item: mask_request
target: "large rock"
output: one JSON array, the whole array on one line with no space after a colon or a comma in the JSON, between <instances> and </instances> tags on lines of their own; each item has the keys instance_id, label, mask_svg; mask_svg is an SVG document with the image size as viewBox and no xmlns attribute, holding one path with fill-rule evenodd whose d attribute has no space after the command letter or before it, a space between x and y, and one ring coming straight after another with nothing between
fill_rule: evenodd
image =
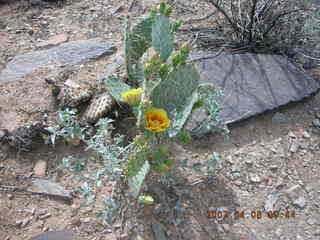
<instances>
[{"instance_id":1,"label":"large rock","mask_svg":"<svg viewBox=\"0 0 320 240\"><path fill-rule=\"evenodd\" d=\"M90 60L95 59L105 54L113 53L114 49L112 43L96 38L98 39L82 40L65 43L55 47L45 50L36 51L16 56L9 62L4 70L0 74L0 84L17 80L23 77L28 74L33 72L38 69L43 67L47 67L53 65L72 65L76 64L83 63Z\"/></svg>"},{"instance_id":2,"label":"large rock","mask_svg":"<svg viewBox=\"0 0 320 240\"><path fill-rule=\"evenodd\" d=\"M190 59L198 59L196 62L201 75L201 82L209 82L220 87L223 91L223 95L219 101L223 108L218 117L222 122L229 123L238 121L263 112L267 110L270 110L293 101L298 101L319 89L320 84L308 74L300 70L285 57L278 55L259 55L247 53L243 54L235 54L223 53L216 57L210 58L206 58L206 56L211 56L215 53L206 53L202 52L193 55ZM202 116L196 116L198 122L206 117L204 113Z\"/></svg>"}]
</instances>

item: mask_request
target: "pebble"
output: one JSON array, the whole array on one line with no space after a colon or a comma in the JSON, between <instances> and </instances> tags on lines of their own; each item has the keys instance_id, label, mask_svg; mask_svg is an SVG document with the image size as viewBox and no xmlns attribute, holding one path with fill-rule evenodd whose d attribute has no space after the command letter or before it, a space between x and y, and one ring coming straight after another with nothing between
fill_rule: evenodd
<instances>
[{"instance_id":1,"label":"pebble","mask_svg":"<svg viewBox=\"0 0 320 240\"><path fill-rule=\"evenodd\" d=\"M293 201L293 205L302 209L306 206L306 199L302 196L299 197L299 198Z\"/></svg>"},{"instance_id":2,"label":"pebble","mask_svg":"<svg viewBox=\"0 0 320 240\"><path fill-rule=\"evenodd\" d=\"M271 194L267 196L267 199L265 203L264 207L266 211L270 211L274 210L274 207L278 199L278 196L274 194Z\"/></svg>"},{"instance_id":3,"label":"pebble","mask_svg":"<svg viewBox=\"0 0 320 240\"><path fill-rule=\"evenodd\" d=\"M297 152L299 148L299 144L295 143L292 143L289 149L290 152L292 153L296 153Z\"/></svg>"},{"instance_id":4,"label":"pebble","mask_svg":"<svg viewBox=\"0 0 320 240\"><path fill-rule=\"evenodd\" d=\"M253 163L253 161L248 159L247 161L246 159L245 163L248 165L252 165Z\"/></svg>"},{"instance_id":5,"label":"pebble","mask_svg":"<svg viewBox=\"0 0 320 240\"><path fill-rule=\"evenodd\" d=\"M278 166L276 165L271 165L270 164L269 169L274 171L278 169Z\"/></svg>"},{"instance_id":6,"label":"pebble","mask_svg":"<svg viewBox=\"0 0 320 240\"><path fill-rule=\"evenodd\" d=\"M34 175L36 177L45 177L46 175L47 165L47 161L45 160L37 160L33 169Z\"/></svg>"},{"instance_id":7,"label":"pebble","mask_svg":"<svg viewBox=\"0 0 320 240\"><path fill-rule=\"evenodd\" d=\"M89 217L85 218L80 218L80 222L83 223L89 223L91 220L91 218Z\"/></svg>"},{"instance_id":8,"label":"pebble","mask_svg":"<svg viewBox=\"0 0 320 240\"><path fill-rule=\"evenodd\" d=\"M14 195L12 194L7 194L7 196L9 200L13 200L14 199Z\"/></svg>"},{"instance_id":9,"label":"pebble","mask_svg":"<svg viewBox=\"0 0 320 240\"><path fill-rule=\"evenodd\" d=\"M320 128L320 120L318 119L314 119L312 122L313 126L319 128Z\"/></svg>"},{"instance_id":10,"label":"pebble","mask_svg":"<svg viewBox=\"0 0 320 240\"><path fill-rule=\"evenodd\" d=\"M47 213L43 215L41 215L40 214L39 219L43 220L48 218L51 217L51 213Z\"/></svg>"},{"instance_id":11,"label":"pebble","mask_svg":"<svg viewBox=\"0 0 320 240\"><path fill-rule=\"evenodd\" d=\"M283 178L280 177L277 181L276 186L277 189L282 188L284 185Z\"/></svg>"},{"instance_id":12,"label":"pebble","mask_svg":"<svg viewBox=\"0 0 320 240\"><path fill-rule=\"evenodd\" d=\"M303 132L303 137L309 139L311 137L309 133L306 131Z\"/></svg>"},{"instance_id":13,"label":"pebble","mask_svg":"<svg viewBox=\"0 0 320 240\"><path fill-rule=\"evenodd\" d=\"M250 181L253 183L260 183L262 181L260 177L258 175L254 174L253 174L248 175L250 176Z\"/></svg>"},{"instance_id":14,"label":"pebble","mask_svg":"<svg viewBox=\"0 0 320 240\"><path fill-rule=\"evenodd\" d=\"M316 224L316 220L315 219L311 217L312 218L308 218L307 221L307 223L310 225L315 225Z\"/></svg>"},{"instance_id":15,"label":"pebble","mask_svg":"<svg viewBox=\"0 0 320 240\"><path fill-rule=\"evenodd\" d=\"M289 137L292 138L296 138L295 134L291 131L289 131L288 134Z\"/></svg>"}]
</instances>

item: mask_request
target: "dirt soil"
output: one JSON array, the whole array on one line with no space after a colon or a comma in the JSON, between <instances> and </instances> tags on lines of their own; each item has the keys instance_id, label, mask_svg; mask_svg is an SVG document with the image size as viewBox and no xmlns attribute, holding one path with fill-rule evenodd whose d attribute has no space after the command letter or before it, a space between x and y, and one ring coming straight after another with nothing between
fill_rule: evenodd
<instances>
[{"instance_id":1,"label":"dirt soil","mask_svg":"<svg viewBox=\"0 0 320 240\"><path fill-rule=\"evenodd\" d=\"M112 226L97 216L104 206L102 199L112 193L112 182L104 181L94 200L90 202L81 197L75 186L83 186L81 180L73 178L72 174L59 167L63 158L71 155L90 159L84 177L90 178L90 174L99 169L99 164L84 150L85 146L73 146L60 142L54 147L47 145L40 145L30 152L23 153L18 157L15 151L0 151L0 184L13 185L23 184L18 176L32 176L33 167L37 160L46 160L48 164L46 177L56 181L72 192L75 198L72 203L57 200L52 198L14 193L0 193L0 240L17 240L28 239L44 231L70 229L86 240L101 239L165 239L156 234L165 231L168 239L263 240L275 239L288 240L320 239L320 122L320 95L316 94L307 99L229 126L231 131L229 138L218 135L211 135L202 139L196 139L189 145L172 147L178 161L187 159L192 163L202 162L214 152L219 154L221 161L216 176L208 179L179 168L174 169L177 184L171 185L151 180L147 189L155 197L155 205L147 206L131 203L123 215L124 219L136 216L125 225ZM4 69L7 62L17 55L38 49L40 43L60 34L66 34L69 41L99 37L113 42L121 56L122 40L122 32L125 18L132 19L146 13L149 8L156 6L161 1L155 0L136 1L120 0L74 0L62 1L60 7L51 2L16 0L18 1L0 1L0 70ZM50 90L43 79L54 72L51 68L42 70L15 82L0 85L0 129L4 128L12 130L25 123L40 119L44 111L54 118L57 109ZM173 18L193 22L184 26L210 26L212 19L208 18L200 22L189 20L200 19L208 14L208 6L202 1L177 1L172 1L174 8ZM92 81L100 78L113 61L112 57L105 56L97 60L71 69L77 78ZM310 73L320 80L320 69L314 69ZM178 37L179 41L191 39L181 33Z\"/></svg>"}]
</instances>

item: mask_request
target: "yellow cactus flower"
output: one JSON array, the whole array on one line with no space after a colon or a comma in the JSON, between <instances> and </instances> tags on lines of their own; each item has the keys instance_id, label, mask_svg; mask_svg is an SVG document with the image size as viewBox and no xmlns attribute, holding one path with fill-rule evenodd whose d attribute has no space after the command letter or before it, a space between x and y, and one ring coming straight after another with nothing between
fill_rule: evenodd
<instances>
[{"instance_id":1,"label":"yellow cactus flower","mask_svg":"<svg viewBox=\"0 0 320 240\"><path fill-rule=\"evenodd\" d=\"M131 105L135 105L139 103L140 103L141 97L143 90L142 88L136 88L138 89L133 89L126 92L121 93L121 95L124 101Z\"/></svg>"},{"instance_id":2,"label":"yellow cactus flower","mask_svg":"<svg viewBox=\"0 0 320 240\"><path fill-rule=\"evenodd\" d=\"M162 109L152 108L146 112L145 115L145 126L149 131L156 132L163 132L167 128L170 126L170 121L165 110Z\"/></svg>"},{"instance_id":3,"label":"yellow cactus flower","mask_svg":"<svg viewBox=\"0 0 320 240\"><path fill-rule=\"evenodd\" d=\"M148 195L146 196L139 196L139 200L143 202L144 204L149 205L153 204L154 202L154 200L152 196Z\"/></svg>"}]
</instances>

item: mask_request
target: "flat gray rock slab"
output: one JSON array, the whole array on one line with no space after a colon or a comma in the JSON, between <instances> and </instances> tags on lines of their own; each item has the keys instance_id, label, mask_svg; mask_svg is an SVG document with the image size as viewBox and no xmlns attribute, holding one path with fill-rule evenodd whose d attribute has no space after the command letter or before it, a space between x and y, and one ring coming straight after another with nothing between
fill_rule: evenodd
<instances>
[{"instance_id":1,"label":"flat gray rock slab","mask_svg":"<svg viewBox=\"0 0 320 240\"><path fill-rule=\"evenodd\" d=\"M54 231L42 233L30 239L31 240L77 240L80 239L76 237L74 233L70 232L72 231L64 230L66 231Z\"/></svg>"},{"instance_id":2,"label":"flat gray rock slab","mask_svg":"<svg viewBox=\"0 0 320 240\"><path fill-rule=\"evenodd\" d=\"M223 108L218 117L222 122L229 123L241 120L249 117L278 107L294 101L298 101L310 95L319 89L320 83L306 73L300 70L285 57L277 55L259 55L246 53L244 54L235 54L223 53L214 58L204 59L196 61L201 77L201 83L207 82L212 83L222 89L223 95L219 101ZM211 56L215 53L202 53L193 54L192 59L199 59L199 57ZM197 118L199 122L199 116Z\"/></svg>"},{"instance_id":3,"label":"flat gray rock slab","mask_svg":"<svg viewBox=\"0 0 320 240\"><path fill-rule=\"evenodd\" d=\"M110 54L114 52L114 48L112 43L98 38L95 39L74 41L62 44L58 46L45 50L35 51L28 53L16 56L9 62L4 70L0 74L0 84L3 83L10 82L18 80L26 75L31 73L38 69L44 67L48 67L54 65L72 65L86 62L90 60L95 59L105 54Z\"/></svg>"},{"instance_id":4,"label":"flat gray rock slab","mask_svg":"<svg viewBox=\"0 0 320 240\"><path fill-rule=\"evenodd\" d=\"M41 179L37 179L33 180L31 185L27 188L27 191L32 193L35 194L40 194L54 197L66 200L72 200L72 198L69 192L63 188L60 184L53 182L49 180Z\"/></svg>"}]
</instances>

